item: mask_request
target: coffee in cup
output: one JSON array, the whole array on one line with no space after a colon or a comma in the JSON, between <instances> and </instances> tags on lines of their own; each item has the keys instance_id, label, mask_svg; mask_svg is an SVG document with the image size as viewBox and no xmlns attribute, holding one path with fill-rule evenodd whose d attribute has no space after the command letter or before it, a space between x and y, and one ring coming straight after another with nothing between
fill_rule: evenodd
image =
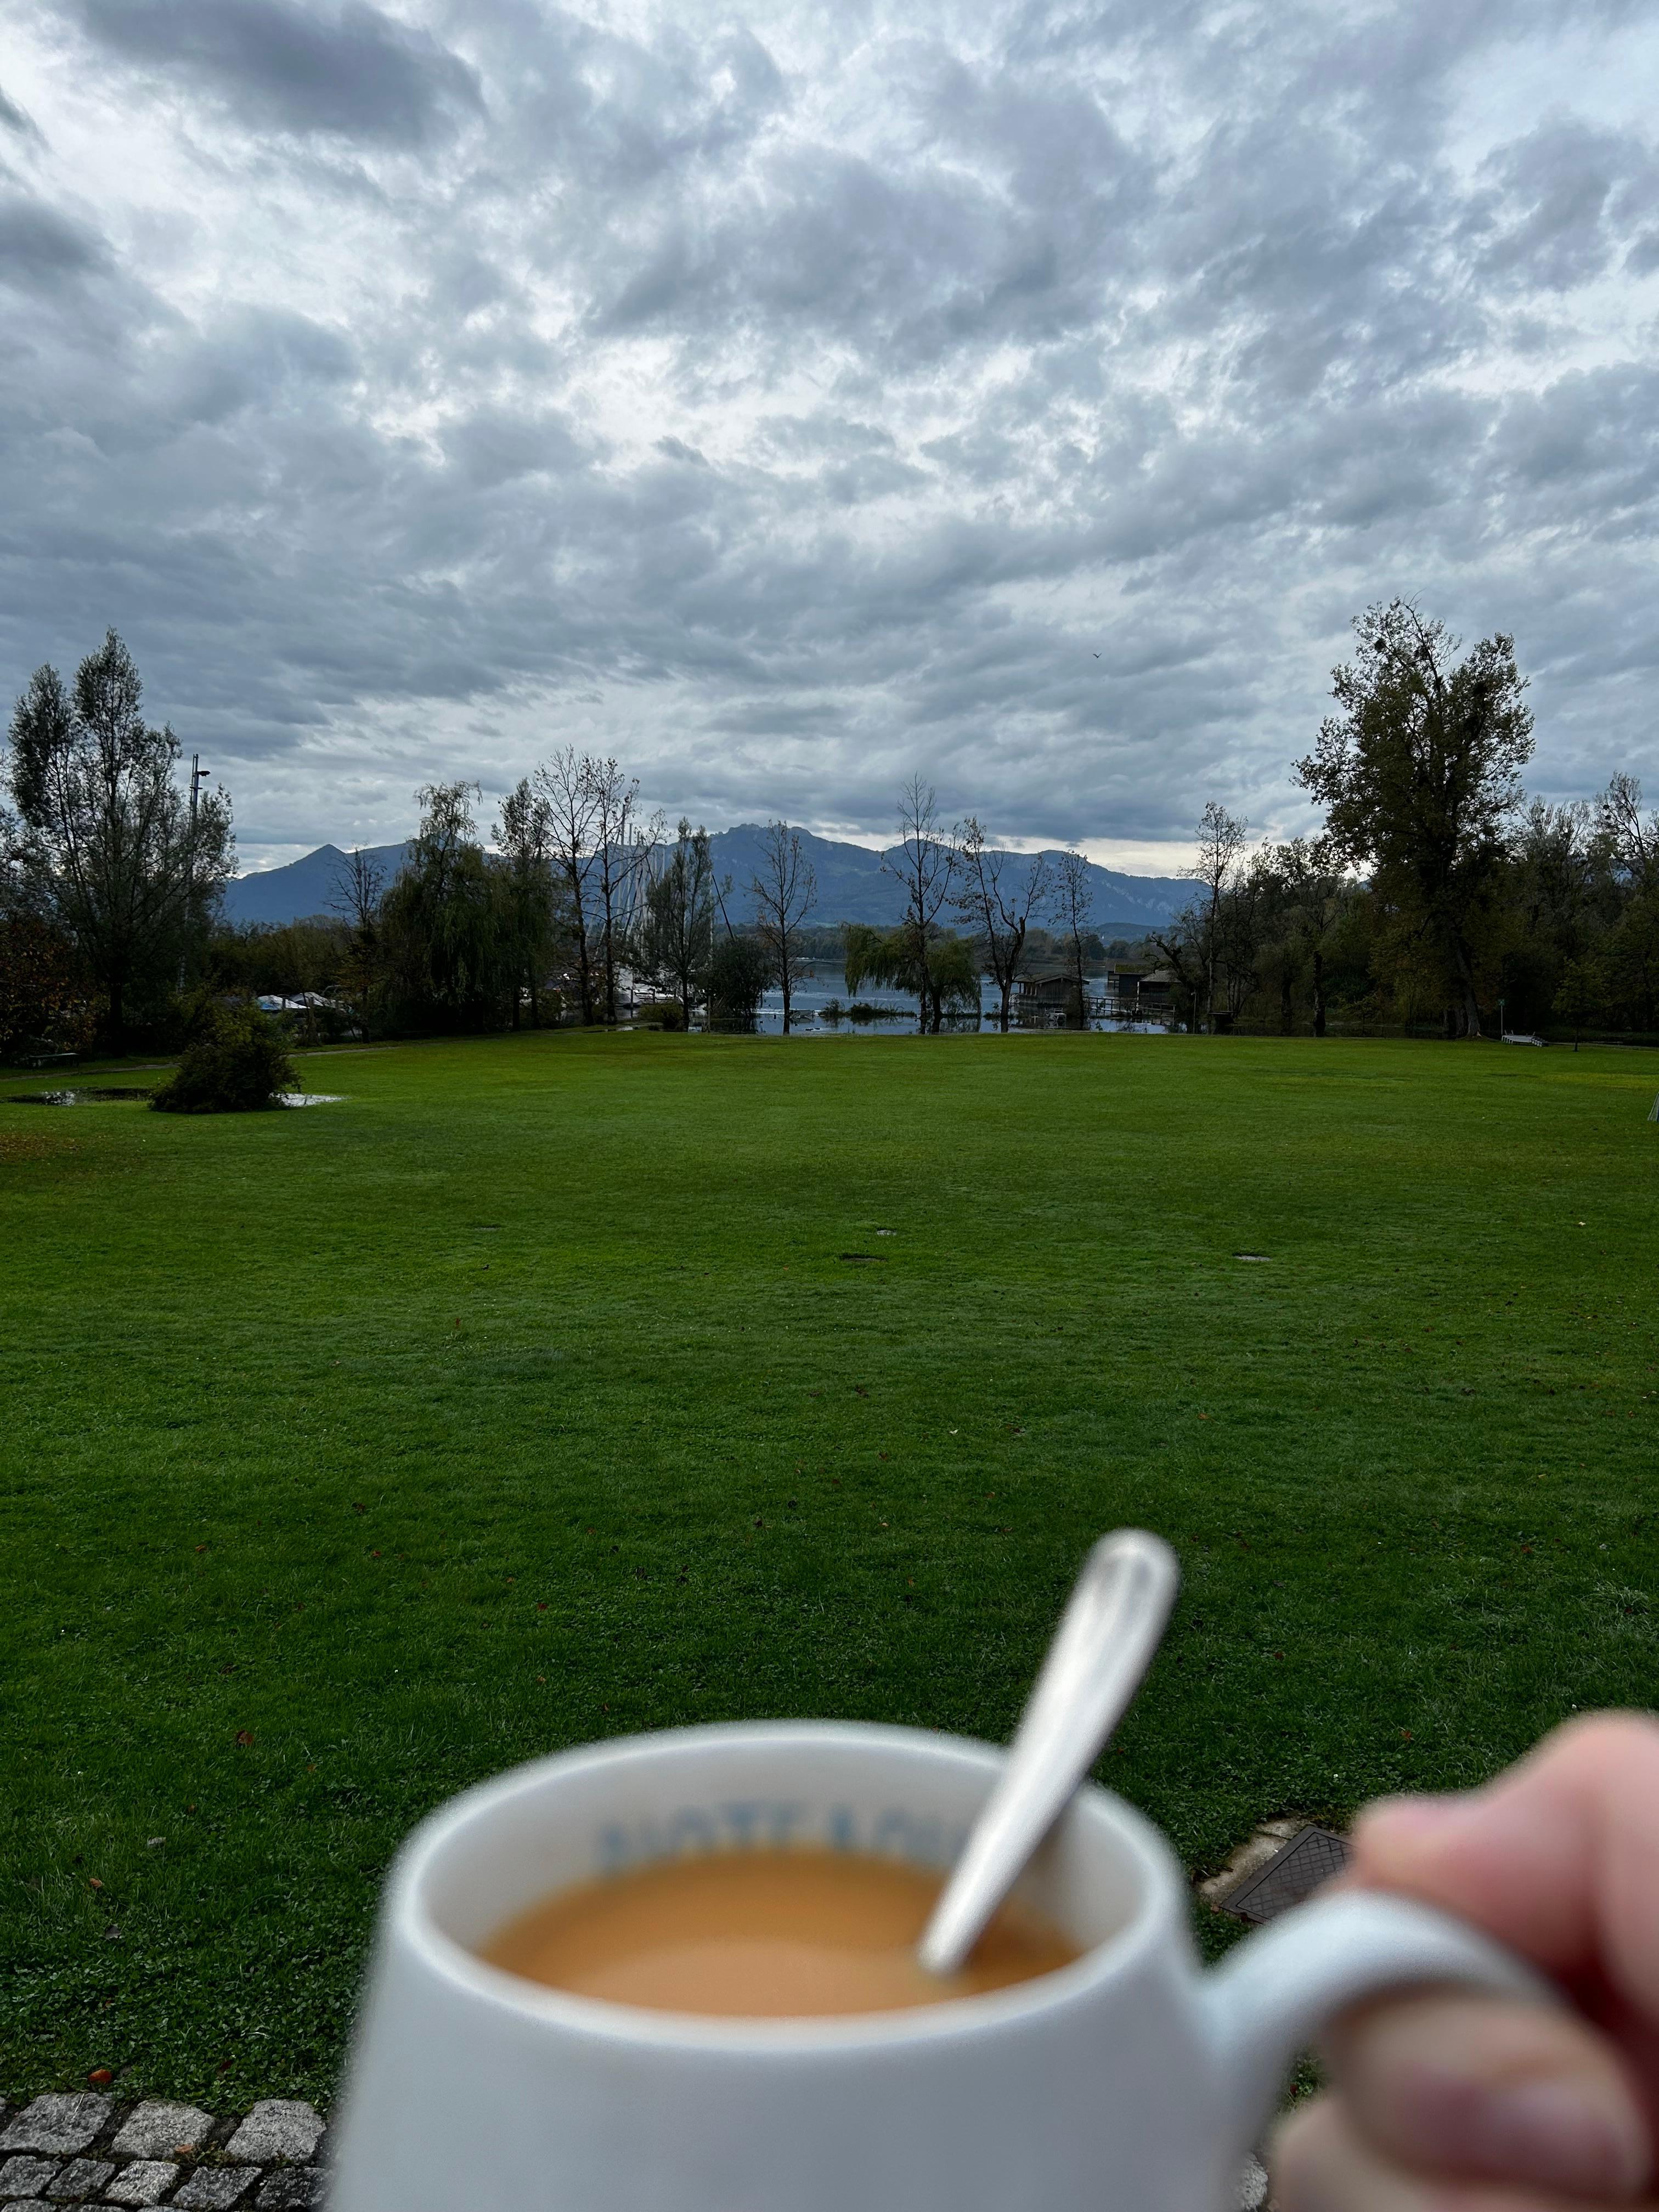
<instances>
[{"instance_id":1,"label":"coffee in cup","mask_svg":"<svg viewBox=\"0 0 1659 2212\"><path fill-rule=\"evenodd\" d=\"M536 1983L614 2002L683 2014L756 2018L866 2014L927 2005L1002 1988L1068 1965L1081 1949L1022 1899L1006 1900L960 1972L941 1978L921 1967L916 1948L943 1883L939 1872L902 1861L820 1847L714 1851L661 1862L557 1891L512 1918L479 1948L483 1959Z\"/></svg>"}]
</instances>

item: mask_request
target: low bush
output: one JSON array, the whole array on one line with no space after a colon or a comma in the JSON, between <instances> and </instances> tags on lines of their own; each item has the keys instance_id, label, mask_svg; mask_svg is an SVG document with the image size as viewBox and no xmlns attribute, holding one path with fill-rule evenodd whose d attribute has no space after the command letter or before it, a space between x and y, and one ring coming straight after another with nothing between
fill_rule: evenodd
<instances>
[{"instance_id":1,"label":"low bush","mask_svg":"<svg viewBox=\"0 0 1659 2212\"><path fill-rule=\"evenodd\" d=\"M269 1109L278 1105L280 1093L300 1087L281 1030L253 1005L208 1005L198 1016L173 1077L155 1091L151 1103L155 1110L185 1113L237 1112Z\"/></svg>"}]
</instances>

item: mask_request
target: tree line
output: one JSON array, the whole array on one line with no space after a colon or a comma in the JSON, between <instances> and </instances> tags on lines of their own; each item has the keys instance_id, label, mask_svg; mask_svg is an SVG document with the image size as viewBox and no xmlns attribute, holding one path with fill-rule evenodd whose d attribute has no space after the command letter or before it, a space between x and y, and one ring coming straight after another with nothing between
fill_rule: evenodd
<instances>
[{"instance_id":1,"label":"tree line","mask_svg":"<svg viewBox=\"0 0 1659 2212\"><path fill-rule=\"evenodd\" d=\"M290 994L325 985L361 1030L468 1030L557 1020L613 1024L623 1012L624 984L651 993L645 1011L668 1026L753 1028L763 992L775 985L790 1027L803 964L833 950L854 994L872 981L915 992L921 1025L938 1030L953 1011L979 1005L987 962L1008 1025L1015 981L1033 935L1053 946L1041 923L1070 915L1070 955L1079 981L1099 941L1090 933L1087 870L1079 855L1023 859L995 850L975 820L945 827L931 787L913 780L902 799L897 839L882 863L904 890L904 918L889 931L848 924L830 934L808 924L818 892L800 830L776 819L762 833L760 864L741 886L716 872L707 829L641 815L636 787L611 760L564 749L503 798L485 848L473 810L479 788L464 781L422 789L420 825L403 866L389 883L366 853L346 857L330 917L276 932L226 933L211 947L218 979L233 986L265 978ZM287 971L273 975L271 952L283 938Z\"/></svg>"},{"instance_id":2,"label":"tree line","mask_svg":"<svg viewBox=\"0 0 1659 2212\"><path fill-rule=\"evenodd\" d=\"M790 1024L803 963L836 950L853 994L874 982L914 994L920 1026L935 1030L991 993L996 1020L1010 1027L1018 982L1039 962L1064 972L1067 1018L1082 1023L1103 956L1082 854L1019 855L996 848L976 817L947 823L921 777L906 785L884 866L903 894L895 927L813 925L817 885L799 830L775 820L747 882L718 878L706 830L642 811L638 785L614 760L562 748L505 794L484 842L472 782L428 786L406 861L388 880L366 852L346 856L326 915L276 929L228 926L221 902L235 858L230 800L223 790L180 789L180 742L144 719L137 669L113 630L66 684L51 666L38 670L14 709L0 787L0 1052L29 1042L168 1042L180 1032L194 996L271 991L325 1002L320 1016L373 1035L617 1020L630 985L665 1024L752 1026L764 989L777 986ZM1358 617L1354 654L1333 672L1334 708L1292 774L1324 817L1317 835L1251 847L1245 822L1212 801L1200 822L1191 899L1169 927L1124 951L1164 971L1188 1025L1325 1030L1334 1018L1479 1036L1485 1026L1659 1030L1659 819L1622 773L1594 800L1554 805L1524 793L1534 727L1510 637L1495 633L1466 653L1440 623L1399 599Z\"/></svg>"},{"instance_id":3,"label":"tree line","mask_svg":"<svg viewBox=\"0 0 1659 2212\"><path fill-rule=\"evenodd\" d=\"M1245 823L1214 801L1203 812L1192 901L1154 943L1175 981L1180 1009L1195 1026L1326 1030L1330 1020L1436 1029L1448 1037L1479 1037L1489 1025L1536 1034L1549 1029L1651 1036L1659 1030L1659 812L1644 810L1639 782L1618 772L1596 798L1559 805L1526 794L1522 774L1533 753L1533 721L1510 635L1495 632L1466 653L1442 623L1398 599L1370 608L1355 620L1356 651L1332 673L1334 708L1291 773L1324 815L1319 834L1250 848Z\"/></svg>"}]
</instances>

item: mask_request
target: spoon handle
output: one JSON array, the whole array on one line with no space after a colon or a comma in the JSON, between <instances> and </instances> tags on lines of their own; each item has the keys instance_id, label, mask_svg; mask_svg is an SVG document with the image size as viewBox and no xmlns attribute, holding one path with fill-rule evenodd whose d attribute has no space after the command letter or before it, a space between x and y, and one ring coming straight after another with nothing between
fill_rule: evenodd
<instances>
[{"instance_id":1,"label":"spoon handle","mask_svg":"<svg viewBox=\"0 0 1659 2212\"><path fill-rule=\"evenodd\" d=\"M1002 1775L988 1800L924 1932L918 1955L926 1971L946 1976L962 1966L992 1916L1097 1758L1139 1685L1167 1622L1180 1579L1175 1553L1162 1539L1144 1531L1126 1528L1099 1540L1088 1554L1009 1750Z\"/></svg>"}]
</instances>

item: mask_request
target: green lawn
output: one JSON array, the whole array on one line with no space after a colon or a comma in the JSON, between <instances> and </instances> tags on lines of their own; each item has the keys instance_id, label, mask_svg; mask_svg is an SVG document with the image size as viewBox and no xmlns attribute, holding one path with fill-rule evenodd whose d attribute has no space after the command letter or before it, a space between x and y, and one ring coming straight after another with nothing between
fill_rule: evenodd
<instances>
[{"instance_id":1,"label":"green lawn","mask_svg":"<svg viewBox=\"0 0 1659 2212\"><path fill-rule=\"evenodd\" d=\"M1144 1522L1178 1546L1187 1586L1165 1651L1105 1768L1203 1871L1265 1815L1344 1816L1376 1790L1474 1782L1571 1709L1653 1695L1659 1260L1654 1062L1632 1053L1097 1036L782 1041L563 1034L318 1055L304 1075L349 1103L281 1115L188 1120L119 1105L58 1113L0 1102L4 1406L2 2087L26 2094L115 2066L124 2087L232 2103L331 2090L380 1872L409 1823L456 1787L532 1753L618 1731L744 1715L848 1714L1006 1736L1080 1552L1103 1528Z\"/></svg>"}]
</instances>

